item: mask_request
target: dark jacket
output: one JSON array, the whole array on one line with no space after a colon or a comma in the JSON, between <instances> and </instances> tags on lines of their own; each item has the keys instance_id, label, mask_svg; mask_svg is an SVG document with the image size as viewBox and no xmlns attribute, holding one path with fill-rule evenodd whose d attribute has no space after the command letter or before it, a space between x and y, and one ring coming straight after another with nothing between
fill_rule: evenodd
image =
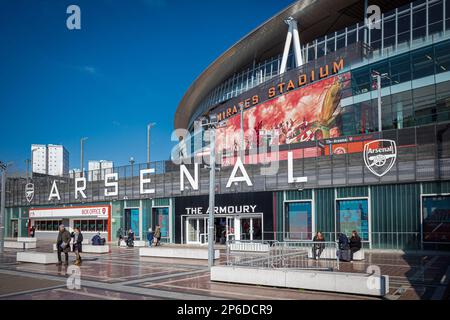
<instances>
[{"instance_id":1,"label":"dark jacket","mask_svg":"<svg viewBox=\"0 0 450 320\"><path fill-rule=\"evenodd\" d=\"M361 239L359 236L352 236L350 239L350 249L361 249L362 246Z\"/></svg>"},{"instance_id":2,"label":"dark jacket","mask_svg":"<svg viewBox=\"0 0 450 320\"><path fill-rule=\"evenodd\" d=\"M65 242L65 248L64 246L63 252L70 252L70 246L71 236L70 232L66 229L63 229L65 230L61 232L61 231L58 232L57 241L57 247L60 248L63 242L64 244Z\"/></svg>"},{"instance_id":3,"label":"dark jacket","mask_svg":"<svg viewBox=\"0 0 450 320\"><path fill-rule=\"evenodd\" d=\"M315 243L314 246L315 249L319 249L323 250L325 247L325 243L321 244ZM320 239L319 240L317 236L314 236L313 241L314 242L325 242L325 239L324 238Z\"/></svg>"},{"instance_id":4,"label":"dark jacket","mask_svg":"<svg viewBox=\"0 0 450 320\"><path fill-rule=\"evenodd\" d=\"M92 240L92 245L101 245L103 244L102 241L101 237L97 234L92 238L91 242Z\"/></svg>"},{"instance_id":5,"label":"dark jacket","mask_svg":"<svg viewBox=\"0 0 450 320\"><path fill-rule=\"evenodd\" d=\"M73 252L74 251L82 252L82 248L83 236L81 232L78 235L77 241L75 243L75 234L76 233L72 232L71 237L74 238L73 248Z\"/></svg>"},{"instance_id":6,"label":"dark jacket","mask_svg":"<svg viewBox=\"0 0 450 320\"><path fill-rule=\"evenodd\" d=\"M154 238L154 236L153 232L148 232L147 236L147 240L150 242L152 242Z\"/></svg>"}]
</instances>

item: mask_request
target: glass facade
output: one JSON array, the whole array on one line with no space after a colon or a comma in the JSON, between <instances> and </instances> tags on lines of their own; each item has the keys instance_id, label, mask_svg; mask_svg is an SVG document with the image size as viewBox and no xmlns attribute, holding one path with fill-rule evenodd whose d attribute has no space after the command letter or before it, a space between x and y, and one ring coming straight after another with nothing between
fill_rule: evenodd
<instances>
[{"instance_id":1,"label":"glass facade","mask_svg":"<svg viewBox=\"0 0 450 320\"><path fill-rule=\"evenodd\" d=\"M290 202L285 204L285 238L291 240L311 240L313 236L312 233L312 202L307 201L305 202Z\"/></svg>"},{"instance_id":2,"label":"glass facade","mask_svg":"<svg viewBox=\"0 0 450 320\"><path fill-rule=\"evenodd\" d=\"M423 228L423 241L431 243L435 242L450 243L450 196L424 196L422 200Z\"/></svg>"},{"instance_id":3,"label":"glass facade","mask_svg":"<svg viewBox=\"0 0 450 320\"><path fill-rule=\"evenodd\" d=\"M312 61L356 42L363 42L369 45L373 53L372 59L390 56L399 52L431 43L450 35L450 0L419 0L389 12L383 13L380 22L380 29L372 29L369 33L362 22L324 36L302 45L303 56L306 62ZM282 58L281 54L256 64L238 73L237 73L213 90L199 105L190 119L190 124L213 106L228 100L241 94L278 75ZM416 63L418 68L415 72L416 77L421 77L421 73L426 73L427 60L420 67L420 61L424 55L418 53L419 57ZM295 68L293 53L291 52L288 59L287 70Z\"/></svg>"},{"instance_id":4,"label":"glass facade","mask_svg":"<svg viewBox=\"0 0 450 320\"><path fill-rule=\"evenodd\" d=\"M353 199L351 200L338 200L336 204L336 215L337 213L336 222L337 232L343 233L347 235L351 235L353 230L357 231L363 241L369 241L369 220L368 199Z\"/></svg>"}]
</instances>

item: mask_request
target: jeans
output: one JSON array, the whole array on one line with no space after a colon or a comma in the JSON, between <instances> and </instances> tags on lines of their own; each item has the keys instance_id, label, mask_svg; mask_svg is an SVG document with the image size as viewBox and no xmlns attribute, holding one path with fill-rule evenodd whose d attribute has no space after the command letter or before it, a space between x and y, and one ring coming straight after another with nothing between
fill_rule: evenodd
<instances>
[{"instance_id":1,"label":"jeans","mask_svg":"<svg viewBox=\"0 0 450 320\"><path fill-rule=\"evenodd\" d=\"M57 244L57 251L58 261L62 263L61 252L63 252L63 250L60 246L60 244ZM69 259L68 255L69 256L68 252L64 252L65 256L65 261L67 264Z\"/></svg>"},{"instance_id":2,"label":"jeans","mask_svg":"<svg viewBox=\"0 0 450 320\"><path fill-rule=\"evenodd\" d=\"M313 258L315 259L317 258L315 257L320 258L320 256L323 250L323 248L314 247L313 250Z\"/></svg>"}]
</instances>

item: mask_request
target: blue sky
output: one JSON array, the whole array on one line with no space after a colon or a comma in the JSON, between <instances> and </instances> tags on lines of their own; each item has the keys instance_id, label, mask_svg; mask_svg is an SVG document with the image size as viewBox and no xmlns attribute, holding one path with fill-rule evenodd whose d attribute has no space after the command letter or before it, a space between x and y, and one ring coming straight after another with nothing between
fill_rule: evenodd
<instances>
[{"instance_id":1,"label":"blue sky","mask_svg":"<svg viewBox=\"0 0 450 320\"><path fill-rule=\"evenodd\" d=\"M79 139L83 136L90 137L85 146L86 160L112 159L116 165L126 165L131 155L138 163L146 161L146 123L157 122L152 132L151 148L152 160L168 160L173 143L170 139L176 107L190 84L209 64L234 43L263 22L290 4L292 0L230 0L224 1L186 0L46 0L0 0L0 160L14 162L15 170L25 170L25 159L30 158L30 147L32 143L65 145L70 153L70 168L79 168ZM71 3L81 7L81 30L70 31L66 28L67 8Z\"/></svg>"}]
</instances>

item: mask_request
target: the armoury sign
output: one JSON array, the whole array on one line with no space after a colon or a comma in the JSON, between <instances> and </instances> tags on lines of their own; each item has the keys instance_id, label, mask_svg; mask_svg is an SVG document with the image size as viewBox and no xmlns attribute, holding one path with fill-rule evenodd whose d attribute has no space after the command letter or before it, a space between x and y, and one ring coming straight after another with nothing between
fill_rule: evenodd
<instances>
[{"instance_id":1,"label":"the armoury sign","mask_svg":"<svg viewBox=\"0 0 450 320\"><path fill-rule=\"evenodd\" d=\"M397 151L396 142L392 140L380 139L365 144L364 151L364 161L367 168L374 174L379 177L383 176L391 170L396 161L397 155Z\"/></svg>"}]
</instances>

